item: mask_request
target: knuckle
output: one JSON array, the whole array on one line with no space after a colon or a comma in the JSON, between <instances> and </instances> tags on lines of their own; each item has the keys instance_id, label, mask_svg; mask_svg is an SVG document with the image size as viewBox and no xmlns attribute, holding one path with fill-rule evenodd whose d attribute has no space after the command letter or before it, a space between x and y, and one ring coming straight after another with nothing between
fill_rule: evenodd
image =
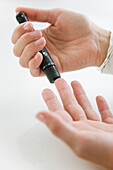
<instances>
[{"instance_id":1,"label":"knuckle","mask_svg":"<svg viewBox=\"0 0 113 170\"><path fill-rule=\"evenodd\" d=\"M39 38L43 37L42 36L42 32L38 30L36 30L39 35Z\"/></svg>"},{"instance_id":2,"label":"knuckle","mask_svg":"<svg viewBox=\"0 0 113 170\"><path fill-rule=\"evenodd\" d=\"M25 43L27 44L27 43L42 37L42 35L41 31L36 30L35 32L37 33L37 36L33 36L33 33L32 35L33 32L28 32L24 34L22 38Z\"/></svg>"},{"instance_id":3,"label":"knuckle","mask_svg":"<svg viewBox=\"0 0 113 170\"><path fill-rule=\"evenodd\" d=\"M36 48L39 46L41 46L36 43L38 41L34 41L31 46L31 47L35 49Z\"/></svg>"},{"instance_id":4,"label":"knuckle","mask_svg":"<svg viewBox=\"0 0 113 170\"><path fill-rule=\"evenodd\" d=\"M24 63L22 59L21 60L20 58L19 63L21 66L21 67L26 68L27 68L26 64Z\"/></svg>"},{"instance_id":5,"label":"knuckle","mask_svg":"<svg viewBox=\"0 0 113 170\"><path fill-rule=\"evenodd\" d=\"M17 37L19 37L21 30L21 25L18 25L15 29L12 35L11 40L13 44L15 44L17 40Z\"/></svg>"},{"instance_id":6,"label":"knuckle","mask_svg":"<svg viewBox=\"0 0 113 170\"><path fill-rule=\"evenodd\" d=\"M55 124L51 126L51 130L54 135L57 136L58 136L59 132L59 126L57 122L52 122Z\"/></svg>"},{"instance_id":7,"label":"knuckle","mask_svg":"<svg viewBox=\"0 0 113 170\"><path fill-rule=\"evenodd\" d=\"M31 70L30 71L31 75L34 77L38 77L38 74L35 72Z\"/></svg>"},{"instance_id":8,"label":"knuckle","mask_svg":"<svg viewBox=\"0 0 113 170\"><path fill-rule=\"evenodd\" d=\"M51 90L46 90L46 92L45 90L43 94L47 95L46 96L46 100L49 102L53 101L55 98L52 92L49 91Z\"/></svg>"},{"instance_id":9,"label":"knuckle","mask_svg":"<svg viewBox=\"0 0 113 170\"><path fill-rule=\"evenodd\" d=\"M16 46L14 46L13 51L13 52L15 56L19 57L19 54L17 49Z\"/></svg>"},{"instance_id":10,"label":"knuckle","mask_svg":"<svg viewBox=\"0 0 113 170\"><path fill-rule=\"evenodd\" d=\"M34 42L31 43L27 45L26 44L25 51L30 55L32 55L38 51L38 45Z\"/></svg>"},{"instance_id":11,"label":"knuckle","mask_svg":"<svg viewBox=\"0 0 113 170\"><path fill-rule=\"evenodd\" d=\"M31 48L35 50L36 49L38 49L40 45L39 46L36 42L38 41L35 41L31 43Z\"/></svg>"},{"instance_id":12,"label":"knuckle","mask_svg":"<svg viewBox=\"0 0 113 170\"><path fill-rule=\"evenodd\" d=\"M34 63L31 59L28 64L30 69L30 70L35 69L34 64Z\"/></svg>"},{"instance_id":13,"label":"knuckle","mask_svg":"<svg viewBox=\"0 0 113 170\"><path fill-rule=\"evenodd\" d=\"M27 43L29 41L33 39L32 35L29 33L27 33L23 35L23 41Z\"/></svg>"},{"instance_id":14,"label":"knuckle","mask_svg":"<svg viewBox=\"0 0 113 170\"><path fill-rule=\"evenodd\" d=\"M23 68L24 66L24 65L21 59L20 58L19 63Z\"/></svg>"},{"instance_id":15,"label":"knuckle","mask_svg":"<svg viewBox=\"0 0 113 170\"><path fill-rule=\"evenodd\" d=\"M15 43L14 36L14 32L11 38L11 41L14 45Z\"/></svg>"},{"instance_id":16,"label":"knuckle","mask_svg":"<svg viewBox=\"0 0 113 170\"><path fill-rule=\"evenodd\" d=\"M57 8L60 13L64 11L64 9L62 8Z\"/></svg>"},{"instance_id":17,"label":"knuckle","mask_svg":"<svg viewBox=\"0 0 113 170\"><path fill-rule=\"evenodd\" d=\"M37 63L36 63L32 60L30 61L29 62L29 67L32 71L33 70L37 71L38 67L37 68Z\"/></svg>"},{"instance_id":18,"label":"knuckle","mask_svg":"<svg viewBox=\"0 0 113 170\"><path fill-rule=\"evenodd\" d=\"M58 12L59 13L64 11L64 9L62 8L54 8L55 12Z\"/></svg>"},{"instance_id":19,"label":"knuckle","mask_svg":"<svg viewBox=\"0 0 113 170\"><path fill-rule=\"evenodd\" d=\"M16 43L16 39L17 29L16 27L13 33L11 39L11 41L14 45Z\"/></svg>"},{"instance_id":20,"label":"knuckle","mask_svg":"<svg viewBox=\"0 0 113 170\"><path fill-rule=\"evenodd\" d=\"M35 48L34 47L34 42L31 43L25 46L25 51L27 51L27 53L31 54L31 52L33 52Z\"/></svg>"}]
</instances>

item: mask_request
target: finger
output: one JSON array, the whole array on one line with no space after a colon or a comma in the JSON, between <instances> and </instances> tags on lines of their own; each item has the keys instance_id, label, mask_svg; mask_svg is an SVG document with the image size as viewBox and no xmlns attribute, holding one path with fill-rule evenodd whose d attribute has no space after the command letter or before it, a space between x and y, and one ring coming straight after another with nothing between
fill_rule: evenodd
<instances>
[{"instance_id":1,"label":"finger","mask_svg":"<svg viewBox=\"0 0 113 170\"><path fill-rule=\"evenodd\" d=\"M47 106L50 111L54 112L54 114L56 114L63 118L63 120L67 121L68 122L72 121L72 119L70 115L66 112L64 110L62 106L58 100L56 96L53 92L53 91L49 89L45 89L44 91L43 89L42 95L45 102Z\"/></svg>"},{"instance_id":2,"label":"finger","mask_svg":"<svg viewBox=\"0 0 113 170\"><path fill-rule=\"evenodd\" d=\"M60 96L63 103L64 109L70 114L73 119L73 120L77 120L86 119L86 118L85 114L83 110L78 104L71 91L68 85L65 80L64 80L61 78L60 78L56 80L55 83L55 84Z\"/></svg>"},{"instance_id":3,"label":"finger","mask_svg":"<svg viewBox=\"0 0 113 170\"><path fill-rule=\"evenodd\" d=\"M30 60L34 57L36 53L42 50L46 44L46 39L45 41L44 37L43 37L38 40L31 43L26 46L21 56L20 55L20 60L19 61L21 66L27 68L30 66L28 64Z\"/></svg>"},{"instance_id":4,"label":"finger","mask_svg":"<svg viewBox=\"0 0 113 170\"><path fill-rule=\"evenodd\" d=\"M16 7L16 12L24 12L27 16L30 21L34 21L45 22L51 23L53 26L55 22L56 22L57 18L60 14L62 11L62 9L52 9L48 10L44 9L34 9L30 8L18 7L17 9Z\"/></svg>"},{"instance_id":5,"label":"finger","mask_svg":"<svg viewBox=\"0 0 113 170\"><path fill-rule=\"evenodd\" d=\"M108 123L113 123L113 114L112 114L106 101L104 98L105 97L99 96L97 96L96 99L97 104L101 117L103 122Z\"/></svg>"},{"instance_id":6,"label":"finger","mask_svg":"<svg viewBox=\"0 0 113 170\"><path fill-rule=\"evenodd\" d=\"M43 111L39 113L36 116L36 118L40 120L41 121L46 124L53 134L59 138L63 141L69 146L73 149L74 147L74 150L77 142L78 136L79 134L77 130L72 127L57 115L53 114L55 113Z\"/></svg>"},{"instance_id":7,"label":"finger","mask_svg":"<svg viewBox=\"0 0 113 170\"><path fill-rule=\"evenodd\" d=\"M28 32L32 32L33 30L33 25L29 22L21 24L18 26L17 27L14 31L12 35L12 38L11 39L13 44L15 44L20 37L24 34Z\"/></svg>"},{"instance_id":8,"label":"finger","mask_svg":"<svg viewBox=\"0 0 113 170\"><path fill-rule=\"evenodd\" d=\"M44 89L46 90L43 90L42 95L45 102L47 106L50 111L54 112L62 110L63 112L63 108L58 100L56 96L52 91L53 90L48 89Z\"/></svg>"},{"instance_id":9,"label":"finger","mask_svg":"<svg viewBox=\"0 0 113 170\"><path fill-rule=\"evenodd\" d=\"M35 31L23 34L17 41L14 47L13 51L15 55L16 56L20 57L25 47L26 46L32 42L37 40L41 38L42 36L42 35L41 31L37 31L39 30Z\"/></svg>"},{"instance_id":10,"label":"finger","mask_svg":"<svg viewBox=\"0 0 113 170\"><path fill-rule=\"evenodd\" d=\"M78 102L83 109L88 119L98 121L100 120L98 116L94 110L93 109L91 105L85 92L83 88L79 82L75 81L74 80L71 84L71 85L73 89L74 94Z\"/></svg>"},{"instance_id":11,"label":"finger","mask_svg":"<svg viewBox=\"0 0 113 170\"><path fill-rule=\"evenodd\" d=\"M38 52L33 59L30 60L29 63L28 63L31 74L33 77L43 76L45 74L41 71L40 66L42 62L43 58L42 54Z\"/></svg>"}]
</instances>

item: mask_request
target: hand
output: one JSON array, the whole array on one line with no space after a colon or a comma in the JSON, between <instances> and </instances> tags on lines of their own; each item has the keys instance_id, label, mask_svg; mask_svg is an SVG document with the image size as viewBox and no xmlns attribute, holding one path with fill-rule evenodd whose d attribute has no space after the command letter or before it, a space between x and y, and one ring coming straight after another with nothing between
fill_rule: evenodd
<instances>
[{"instance_id":1,"label":"hand","mask_svg":"<svg viewBox=\"0 0 113 170\"><path fill-rule=\"evenodd\" d=\"M79 69L90 66L99 66L105 59L109 43L110 32L103 29L91 22L88 18L81 14L61 9L41 10L39 9L23 8L20 7L16 9L16 12L22 11L26 13L29 20L32 21L47 22L51 24L49 27L41 31L33 31L33 27L31 23L23 24L19 25L14 32L12 37L12 41L15 45L14 50L14 54L20 58L20 62L21 66L29 68L33 76L40 76L44 74L39 67L41 63L43 58L41 54L36 52L39 52L45 45L58 69L60 73L61 72L71 71Z\"/></svg>"},{"instance_id":2,"label":"hand","mask_svg":"<svg viewBox=\"0 0 113 170\"><path fill-rule=\"evenodd\" d=\"M74 80L71 84L73 90L74 96L71 91L71 90L66 82L61 78L55 81L55 84L61 98L64 108L63 108L55 95L51 90L47 89L43 91L42 95L47 106L49 110L49 112L45 111L42 111L38 113L36 117L40 120L45 123L55 136L56 136L66 143L75 153L77 155L82 158L105 167L109 169L113 169L113 116L104 98L100 96L97 97L96 100L101 117L102 120L100 120L99 116L96 114L91 105L82 87L79 82L75 81Z\"/></svg>"}]
</instances>

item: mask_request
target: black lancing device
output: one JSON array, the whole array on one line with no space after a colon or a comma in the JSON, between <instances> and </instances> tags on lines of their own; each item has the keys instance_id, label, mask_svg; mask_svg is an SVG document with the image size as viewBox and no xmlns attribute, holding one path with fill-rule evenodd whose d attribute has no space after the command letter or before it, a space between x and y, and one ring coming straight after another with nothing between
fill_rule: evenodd
<instances>
[{"instance_id":1,"label":"black lancing device","mask_svg":"<svg viewBox=\"0 0 113 170\"><path fill-rule=\"evenodd\" d=\"M41 64L40 67L43 71L47 77L49 79L50 83L54 83L54 82L56 79L61 77L53 61L45 47L39 52L43 55L43 59ZM25 13L21 12L20 12L16 14L16 18L19 23L20 24L26 22L28 22L29 21L26 16Z\"/></svg>"}]
</instances>

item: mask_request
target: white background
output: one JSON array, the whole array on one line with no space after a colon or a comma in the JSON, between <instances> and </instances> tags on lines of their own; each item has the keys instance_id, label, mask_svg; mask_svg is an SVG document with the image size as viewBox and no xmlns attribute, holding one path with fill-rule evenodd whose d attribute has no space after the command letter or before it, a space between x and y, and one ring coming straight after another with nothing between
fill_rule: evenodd
<instances>
[{"instance_id":1,"label":"white background","mask_svg":"<svg viewBox=\"0 0 113 170\"><path fill-rule=\"evenodd\" d=\"M35 115L38 111L47 109L43 101L41 96L41 92L43 89L48 87L54 90L57 95L58 94L54 86L50 84L46 78L33 78L30 74L28 70L24 69L19 66L18 59L14 56L12 51L13 47L11 43L11 36L14 29L17 25L15 18L15 8L18 6L22 6L42 8L53 8L60 7L86 14L88 16L96 23L101 26L110 30L113 30L113 0L70 0L68 1L62 0L0 0L0 169L3 170L76 170L88 170L103 169L85 161L81 160L75 156L71 150L63 143L54 137L44 125L39 122L35 119ZM87 68L79 71L62 74L62 77L70 83L73 80L79 80L83 85L94 108L98 113L97 108L95 101L95 97L98 95L102 95L106 98L109 103L110 107L113 113L113 76L107 75L101 75L97 70L97 68Z\"/></svg>"}]
</instances>

